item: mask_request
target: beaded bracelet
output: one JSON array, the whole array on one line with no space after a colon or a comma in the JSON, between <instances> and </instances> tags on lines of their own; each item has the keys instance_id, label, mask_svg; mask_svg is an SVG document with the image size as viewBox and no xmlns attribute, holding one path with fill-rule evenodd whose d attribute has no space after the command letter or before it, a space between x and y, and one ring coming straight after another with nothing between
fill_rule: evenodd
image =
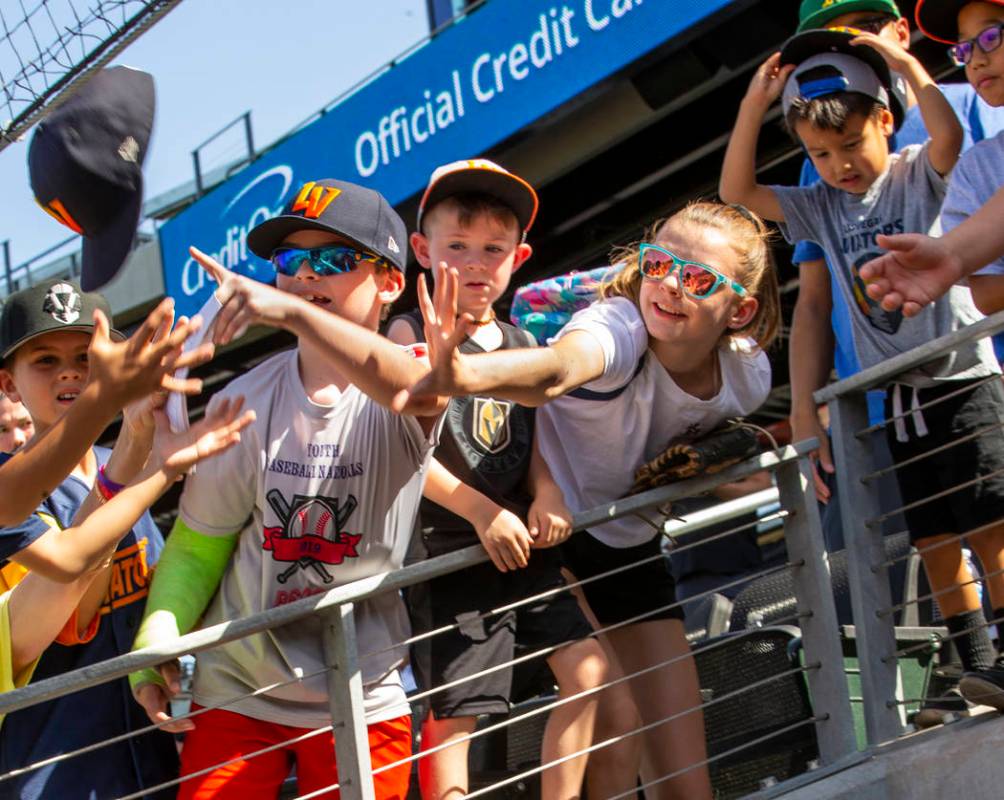
<instances>
[{"instance_id":1,"label":"beaded bracelet","mask_svg":"<svg viewBox=\"0 0 1004 800\"><path fill-rule=\"evenodd\" d=\"M95 485L101 497L106 501L110 500L124 488L124 484L116 483L107 477L105 465L101 465L98 470L97 480Z\"/></svg>"}]
</instances>

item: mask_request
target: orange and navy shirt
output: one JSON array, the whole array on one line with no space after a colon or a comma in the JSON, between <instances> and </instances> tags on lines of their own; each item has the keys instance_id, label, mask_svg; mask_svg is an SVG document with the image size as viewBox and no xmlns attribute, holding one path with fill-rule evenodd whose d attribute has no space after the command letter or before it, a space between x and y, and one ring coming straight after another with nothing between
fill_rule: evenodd
<instances>
[{"instance_id":1,"label":"orange and navy shirt","mask_svg":"<svg viewBox=\"0 0 1004 800\"><path fill-rule=\"evenodd\" d=\"M125 678L9 714L0 730L0 773L149 725L141 707L133 699ZM142 616L153 566L162 550L164 540L149 514L143 516L116 549L108 592L96 623L80 637L73 619L56 642L44 652L31 679L35 682L129 652ZM81 757L45 767L18 778L0 782L0 800L60 797L119 797L176 777L178 769L176 751L171 735L158 732L135 737ZM91 489L76 476L69 476L43 503L23 524L0 529L0 558L7 559L36 540L51 527L70 528L74 516ZM16 580L17 571L9 561L0 575L3 580ZM99 464L105 463L110 452L104 448L93 448Z\"/></svg>"}]
</instances>

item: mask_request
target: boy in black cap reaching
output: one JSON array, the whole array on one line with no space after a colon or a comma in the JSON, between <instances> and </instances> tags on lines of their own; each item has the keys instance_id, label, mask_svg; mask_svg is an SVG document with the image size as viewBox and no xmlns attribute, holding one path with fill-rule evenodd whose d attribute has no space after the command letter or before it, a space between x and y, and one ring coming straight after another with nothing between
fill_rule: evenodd
<instances>
[{"instance_id":1,"label":"boy in black cap reaching","mask_svg":"<svg viewBox=\"0 0 1004 800\"><path fill-rule=\"evenodd\" d=\"M288 329L298 337L297 348L276 355L232 383L211 404L239 392L248 397L258 419L226 457L207 462L188 480L180 502L180 513L157 572L136 646L143 647L190 631L202 618L207 626L266 610L348 582L397 568L403 563L435 438L436 419L399 416L386 409L395 393L428 369L411 354L375 333L384 306L396 300L404 286L406 231L403 223L379 193L347 182L324 180L301 185L280 215L257 226L247 237L250 249L276 266L278 290L232 274L194 248L193 255L220 285L215 292L222 305L213 329L216 342L228 341L254 322ZM218 647L199 655L193 685L196 706L226 705L171 726L189 730L182 756L181 798L276 798L294 760L300 794L322 791L338 782L332 735L303 736L331 722L319 617ZM357 603L354 611L373 770L411 755L410 711L398 669L406 657L407 616L398 591ZM166 721L166 694L177 689L177 671L162 669L132 676L136 694L154 722ZM373 776L377 798L405 798L411 769L406 762ZM254 758L231 759L290 739L296 741Z\"/></svg>"},{"instance_id":2,"label":"boy in black cap reaching","mask_svg":"<svg viewBox=\"0 0 1004 800\"><path fill-rule=\"evenodd\" d=\"M850 35L835 31L816 31L798 35L759 69L743 102L727 152L720 188L723 199L740 202L768 218L785 224L784 233L792 241L816 241L826 253L827 263L852 313L853 346L864 369L980 319L968 289L960 287L914 318L886 310L868 296L859 268L878 254L877 236L895 233L927 233L936 221L945 194L946 176L957 161L963 132L950 106L917 60L896 44L871 34ZM886 436L892 454L912 541L921 551L930 584L967 671L984 670L992 666L994 653L982 617L979 598L956 535L998 520L1004 511L1004 477L973 480L1004 470L1004 388L993 377L1001 372L988 340L963 345L950 356L899 377L885 397ZM786 121L823 178L811 187L762 186L755 181L756 135L768 106L782 93ZM890 154L887 140L898 120L889 70L905 77L914 90L931 140ZM983 563L993 563L1000 550L993 537L981 536L970 542ZM817 358L828 363L828 354L819 352Z\"/></svg>"},{"instance_id":3,"label":"boy in black cap reaching","mask_svg":"<svg viewBox=\"0 0 1004 800\"><path fill-rule=\"evenodd\" d=\"M239 402L222 407L186 434L171 435L158 408L165 396L157 392L126 408L119 442L112 454L103 448L88 448L75 467L24 522L0 529L0 555L31 571L3 600L9 637L0 672L9 665L10 682L26 681L33 666L36 680L93 664L126 652L141 615L150 567L155 563L164 542L145 509L197 460L233 443L247 419L235 421ZM56 279L8 297L0 317L0 387L11 399L23 402L42 437L87 394L90 351L97 323L106 319L109 307L99 295L81 293L75 283ZM10 714L0 733L0 771L7 771L146 727L144 719L129 700L127 683L120 679ZM21 798L92 796L118 796L146 789L177 774L176 754L170 736L154 733L130 738L101 750L100 757L52 763L3 783L1 796ZM32 665L63 622L67 622L54 645ZM28 620L30 601L45 604ZM219 438L201 436L215 430ZM4 570L5 582L13 572Z\"/></svg>"}]
</instances>

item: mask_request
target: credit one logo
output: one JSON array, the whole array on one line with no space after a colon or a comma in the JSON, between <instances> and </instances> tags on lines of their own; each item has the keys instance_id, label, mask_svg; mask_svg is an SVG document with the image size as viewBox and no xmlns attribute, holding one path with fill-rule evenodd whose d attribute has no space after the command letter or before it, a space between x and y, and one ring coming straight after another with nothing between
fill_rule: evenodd
<instances>
[{"instance_id":1,"label":"credit one logo","mask_svg":"<svg viewBox=\"0 0 1004 800\"><path fill-rule=\"evenodd\" d=\"M270 265L260 260L255 263L250 261L255 257L247 250L247 233L257 225L279 214L293 181L293 169L287 165L279 165L271 168L260 174L243 187L231 200L221 213L221 223L225 230L225 239L220 246L209 250L209 254L228 270L270 283L274 276ZM187 296L195 295L205 287L207 280L206 274L194 259L189 257L182 268L181 277L181 290ZM233 217L244 218L245 222L232 222Z\"/></svg>"}]
</instances>

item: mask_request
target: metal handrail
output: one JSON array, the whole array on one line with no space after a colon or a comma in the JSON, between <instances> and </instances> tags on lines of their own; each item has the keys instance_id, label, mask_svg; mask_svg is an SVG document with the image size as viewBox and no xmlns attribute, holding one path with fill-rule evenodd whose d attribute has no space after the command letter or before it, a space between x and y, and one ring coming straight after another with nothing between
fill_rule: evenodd
<instances>
[{"instance_id":1,"label":"metal handrail","mask_svg":"<svg viewBox=\"0 0 1004 800\"><path fill-rule=\"evenodd\" d=\"M385 592L398 590L454 571L487 561L489 556L481 545L475 545L386 573L379 574L330 589L323 594L309 597L259 613L192 632L168 641L113 658L84 668L52 677L0 695L0 714L5 714L118 678L143 669L152 668L185 654L193 653L281 626L352 603L368 599ZM818 447L818 442L812 439L771 451L711 475L657 488L574 515L573 528L577 531L637 513L642 510L705 492L723 484L736 481L766 469L771 470L794 463Z\"/></svg>"},{"instance_id":2,"label":"metal handrail","mask_svg":"<svg viewBox=\"0 0 1004 800\"><path fill-rule=\"evenodd\" d=\"M814 399L817 404L824 404L846 395L863 392L886 385L899 375L921 366L969 342L996 334L1004 329L1004 310L977 322L891 358L887 359L852 376L821 388L814 393Z\"/></svg>"}]
</instances>

